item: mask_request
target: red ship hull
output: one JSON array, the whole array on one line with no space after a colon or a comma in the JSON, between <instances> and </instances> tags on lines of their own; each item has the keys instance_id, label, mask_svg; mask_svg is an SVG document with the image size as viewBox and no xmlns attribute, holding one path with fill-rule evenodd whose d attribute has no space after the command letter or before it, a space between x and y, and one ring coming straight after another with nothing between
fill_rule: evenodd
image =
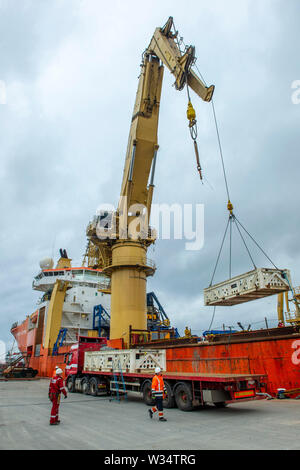
<instances>
[{"instance_id":1,"label":"red ship hull","mask_svg":"<svg viewBox=\"0 0 300 470\"><path fill-rule=\"evenodd\" d=\"M216 343L200 343L197 345L174 346L167 349L167 370L170 372L181 372L218 373L223 374L230 373L239 374L244 373L266 375L267 379L264 391L272 396L276 396L278 388L284 388L288 390L300 388L300 334L295 333L278 337L251 338L243 339L232 339L230 342L224 341Z\"/></svg>"},{"instance_id":2,"label":"red ship hull","mask_svg":"<svg viewBox=\"0 0 300 470\"><path fill-rule=\"evenodd\" d=\"M32 323L32 319L35 314L34 314L29 317L21 324L12 328L11 332L15 338L20 352L29 358L28 366L38 370L38 376L43 377L52 377L55 366L60 366L64 371L65 367L64 358L65 360L65 354L69 352L71 345L60 347L57 355L52 356L52 351L43 348L42 343L43 325L44 317L40 314L39 324L34 328L30 329L30 324Z\"/></svg>"}]
</instances>

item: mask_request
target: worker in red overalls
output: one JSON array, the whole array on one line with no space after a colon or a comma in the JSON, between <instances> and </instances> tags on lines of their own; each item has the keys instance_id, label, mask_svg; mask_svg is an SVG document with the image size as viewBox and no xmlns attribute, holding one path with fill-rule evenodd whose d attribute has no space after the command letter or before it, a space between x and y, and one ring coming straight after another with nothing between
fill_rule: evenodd
<instances>
[{"instance_id":1,"label":"worker in red overalls","mask_svg":"<svg viewBox=\"0 0 300 470\"><path fill-rule=\"evenodd\" d=\"M167 421L165 417L164 419L163 407L163 403L164 395L166 391L163 378L161 373L161 369L158 367L156 368L155 369L155 375L152 380L152 396L154 397L155 401L155 406L151 409L148 410L150 418L152 419L153 415L156 411L158 411L159 421Z\"/></svg>"},{"instance_id":2,"label":"worker in red overalls","mask_svg":"<svg viewBox=\"0 0 300 470\"><path fill-rule=\"evenodd\" d=\"M56 368L56 375L51 379L49 387L49 395L48 393L49 398L52 403L52 406L50 420L50 425L57 425L61 422L58 418L60 399L60 394L63 393L65 398L67 398L67 395L62 377L63 372L60 368Z\"/></svg>"}]
</instances>

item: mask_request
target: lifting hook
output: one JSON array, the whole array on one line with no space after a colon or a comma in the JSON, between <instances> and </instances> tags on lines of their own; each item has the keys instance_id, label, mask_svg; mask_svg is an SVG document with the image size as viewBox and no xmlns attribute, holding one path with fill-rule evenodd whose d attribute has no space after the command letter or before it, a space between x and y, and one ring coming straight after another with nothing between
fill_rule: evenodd
<instances>
[{"instance_id":1,"label":"lifting hook","mask_svg":"<svg viewBox=\"0 0 300 470\"><path fill-rule=\"evenodd\" d=\"M196 157L197 169L199 173L200 177L200 179L203 183L202 169L200 163L200 161L198 147L196 139L197 139L196 113L190 100L189 100L188 104L187 113L187 117L189 121L190 134L194 142L194 148Z\"/></svg>"}]
</instances>

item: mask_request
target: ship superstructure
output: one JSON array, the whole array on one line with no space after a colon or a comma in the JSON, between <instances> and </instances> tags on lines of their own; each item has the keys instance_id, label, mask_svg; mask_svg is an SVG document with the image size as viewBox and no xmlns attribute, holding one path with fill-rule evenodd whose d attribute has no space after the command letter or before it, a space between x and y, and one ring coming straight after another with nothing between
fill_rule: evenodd
<instances>
[{"instance_id":1,"label":"ship superstructure","mask_svg":"<svg viewBox=\"0 0 300 470\"><path fill-rule=\"evenodd\" d=\"M35 366L43 376L41 363L46 361L46 357L51 357L58 354L59 347L63 346L64 353L77 341L79 336L92 336L98 334L94 329L95 323L94 315L95 307L101 305L106 312L110 312L110 288L109 279L103 275L102 270L83 266L73 268L65 250L61 250L61 256L55 268L53 268L53 260L49 259L40 262L41 271L33 278L32 288L43 293L38 301L36 310L20 324L16 323L12 325L11 331L16 339L19 350L26 356L37 359L42 358ZM49 370L45 364L45 375Z\"/></svg>"},{"instance_id":2,"label":"ship superstructure","mask_svg":"<svg viewBox=\"0 0 300 470\"><path fill-rule=\"evenodd\" d=\"M44 292L39 302L39 310L44 309L46 314L45 317L45 326L47 322L47 314L49 310L53 290L56 284L67 285L63 305L61 317L60 328L66 330L65 344L72 344L77 341L78 335L88 336L89 331L93 330L93 310L96 305L101 304L107 310L109 310L110 301L108 293L109 285L109 280L103 275L101 270L84 267L73 267L61 269L46 269L41 271L34 279L32 285L33 289Z\"/></svg>"}]
</instances>

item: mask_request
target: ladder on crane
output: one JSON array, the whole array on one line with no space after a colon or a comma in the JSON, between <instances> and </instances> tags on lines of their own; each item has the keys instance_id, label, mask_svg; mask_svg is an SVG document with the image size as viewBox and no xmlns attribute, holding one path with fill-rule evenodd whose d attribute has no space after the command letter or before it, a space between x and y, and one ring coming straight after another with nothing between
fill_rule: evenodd
<instances>
[{"instance_id":1,"label":"ladder on crane","mask_svg":"<svg viewBox=\"0 0 300 470\"><path fill-rule=\"evenodd\" d=\"M52 355L53 356L58 355L58 349L63 343L66 337L67 329L68 328L61 328L58 334L58 336L53 348Z\"/></svg>"},{"instance_id":2,"label":"ladder on crane","mask_svg":"<svg viewBox=\"0 0 300 470\"><path fill-rule=\"evenodd\" d=\"M108 337L109 337L110 325L110 315L107 311L103 306L104 305L98 304L100 305L95 305L93 309L93 330L97 330L98 331L98 335L100 338L103 329Z\"/></svg>"}]
</instances>

